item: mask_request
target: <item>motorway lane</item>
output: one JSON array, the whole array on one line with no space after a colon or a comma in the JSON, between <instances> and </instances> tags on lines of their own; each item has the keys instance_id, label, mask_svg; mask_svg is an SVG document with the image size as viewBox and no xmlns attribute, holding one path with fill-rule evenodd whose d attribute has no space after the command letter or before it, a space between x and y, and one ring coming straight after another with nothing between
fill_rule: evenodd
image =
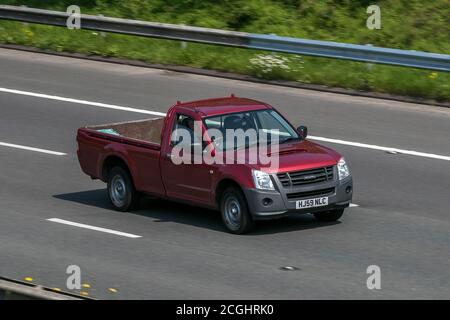
<instances>
[{"instance_id":1,"label":"motorway lane","mask_svg":"<svg viewBox=\"0 0 450 320\"><path fill-rule=\"evenodd\" d=\"M2 115L0 119L0 141L22 145L37 146L41 148L73 154L76 152L76 131L79 127L91 124L132 120L155 117L154 116L115 110L103 110L99 108L65 102L48 100L31 97L9 94L1 94L1 111Z\"/></svg>"},{"instance_id":2,"label":"motorway lane","mask_svg":"<svg viewBox=\"0 0 450 320\"><path fill-rule=\"evenodd\" d=\"M450 115L448 108L409 104L385 100L356 97L238 81L152 69L67 58L4 49L0 49L0 87L57 95L65 97L96 101L157 111L165 111L178 100L185 101L210 97L225 96L232 92L271 103L289 116L294 124L304 123L309 125L311 135L319 135L327 137L434 153L450 155L450 142L447 138L448 134Z\"/></svg>"},{"instance_id":3,"label":"motorway lane","mask_svg":"<svg viewBox=\"0 0 450 320\"><path fill-rule=\"evenodd\" d=\"M262 223L253 234L245 236L233 236L225 233L217 213L148 198L139 212L123 214L110 210L102 183L92 181L81 173L76 160L74 136L76 128L87 123L99 123L145 118L145 115L0 93L1 112L0 125L0 141L26 145L69 153L62 157L0 147L0 222L0 275L18 278L32 275L38 283L54 287L64 287L66 265L78 263L84 272L84 281L92 284L91 295L101 298L437 298L450 298L449 285L449 162L330 144L347 157L356 181L355 202L362 206L350 209L341 224L320 224L307 216ZM0 50L0 87L4 87L161 111L165 111L178 95L190 99L218 95L231 89L237 93L269 101L285 101L282 111L294 121L304 117L306 124L314 123L312 134L449 155L447 110L433 107L431 112L423 112L427 107L259 85L138 68L20 53ZM47 218L59 218L140 235L138 240L51 223ZM378 264L382 269L382 291L368 291L365 286L365 270L369 264ZM424 143L424 132L414 130L408 136L403 129L426 122L426 137L430 144ZM278 270L283 265L297 265L302 270L290 272ZM115 296L106 290L110 287L119 288ZM319 110L320 118L314 115L314 109ZM63 81L69 73L71 82ZM302 104L302 114L295 107Z\"/></svg>"},{"instance_id":4,"label":"motorway lane","mask_svg":"<svg viewBox=\"0 0 450 320\"><path fill-rule=\"evenodd\" d=\"M62 192L68 188L54 178L48 184L59 184L41 191L39 181L30 185L25 182L13 184L6 206L9 210L3 210L0 237L3 274L16 277L32 276L39 282L49 286L62 287L64 283L64 271L68 264L80 264L84 273L84 281L92 285L91 295L102 298L112 298L106 289L110 287L119 288L119 298L224 298L331 298L336 297L399 298L403 296L422 298L437 298L447 291L444 269L449 265L446 256L438 253L446 252L448 243L448 223L419 217L412 221L407 214L396 212L387 212L358 208L352 209L342 224L318 224L308 216L282 220L276 223L263 223L256 232L249 236L238 237L224 233L218 215L210 211L182 206L164 201L145 200L142 209L132 214L124 214L109 210L104 190L84 190L77 193L56 193L59 186ZM61 218L98 225L142 235L142 239L133 240L49 223L44 220L55 215ZM382 292L370 292L364 288L364 266L375 262L385 270ZM38 157L29 157L25 162L27 168L51 166L60 167L58 162ZM77 171L74 163L68 163L66 170L74 191L76 183L84 180L76 177ZM302 269L291 273L277 270L282 265L295 265ZM23 157L17 153L18 161Z\"/></svg>"}]
</instances>

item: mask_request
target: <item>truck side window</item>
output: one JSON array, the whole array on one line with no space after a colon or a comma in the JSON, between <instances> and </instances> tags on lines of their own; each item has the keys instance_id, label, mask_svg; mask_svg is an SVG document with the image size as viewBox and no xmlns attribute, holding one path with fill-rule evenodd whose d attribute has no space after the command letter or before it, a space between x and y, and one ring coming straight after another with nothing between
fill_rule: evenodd
<instances>
[{"instance_id":1,"label":"truck side window","mask_svg":"<svg viewBox=\"0 0 450 320\"><path fill-rule=\"evenodd\" d=\"M172 130L171 141L171 145L174 146L182 142L184 137L179 130L186 130L183 132L189 132L190 137L190 141L186 141L183 143L186 143L191 144L199 142L198 137L195 136L194 131L194 122L193 118L190 117L182 114L177 114Z\"/></svg>"}]
</instances>

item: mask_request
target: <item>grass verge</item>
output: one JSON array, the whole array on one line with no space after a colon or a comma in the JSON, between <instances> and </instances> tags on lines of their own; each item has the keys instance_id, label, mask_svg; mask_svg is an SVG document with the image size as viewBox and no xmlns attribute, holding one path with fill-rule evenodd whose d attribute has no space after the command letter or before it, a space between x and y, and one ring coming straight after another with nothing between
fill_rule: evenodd
<instances>
[{"instance_id":1,"label":"grass verge","mask_svg":"<svg viewBox=\"0 0 450 320\"><path fill-rule=\"evenodd\" d=\"M82 30L69 30L62 28L7 21L0 21L0 44L17 44L58 51L100 55L108 57L123 58L155 63L186 66L251 75L258 78L270 80L284 80L366 91L370 91L430 99L442 102L450 101L450 73L320 58L290 55L190 43L184 46L179 42L113 34L106 34ZM202 5L194 5L187 0L161 2L140 0L128 1L110 1L108 6L105 1L94 1L86 0L80 2L85 3L86 13L96 13L101 12L107 15L155 21L178 23L264 33L274 32L281 35L300 36L308 38L358 43L372 43L386 46L443 52L448 49L448 39L440 39L442 33L429 31L429 26L418 17L412 21L405 20L407 24L413 24L423 37L412 36L409 40L400 32L394 36L390 32L383 30L379 33L371 33L364 27L359 26L356 21L365 21L365 16L358 11L357 17L350 17L352 8L349 2L341 1L344 5L336 5L334 1L247 1L245 12L227 12L220 17L221 9L237 1L224 1L221 5L211 1L196 1ZM299 5L306 14L301 16L304 23L309 23L303 32L293 31L285 27L290 24L296 25L295 16L287 10ZM65 1L48 1L44 2L22 1L5 1L9 4L22 4L59 10L64 10ZM444 33L448 28L441 16L445 11L438 14L433 11L429 14L435 17L433 24L437 26L442 25ZM382 28L395 27L395 15L390 16L386 13ZM342 20L357 30L352 34L343 31ZM326 20L324 16L331 8L337 9L328 13L333 15ZM417 1L409 1L411 7L416 10ZM256 4L266 4L263 9L257 11ZM146 14L141 14L139 8L147 8ZM425 11L429 9L422 3L420 9ZM270 25L267 17L270 13L273 21ZM441 45L436 48L436 41L440 41ZM324 23L323 27L318 26L320 21ZM363 4L359 4L358 9L363 8ZM304 5L309 2L310 8Z\"/></svg>"}]
</instances>

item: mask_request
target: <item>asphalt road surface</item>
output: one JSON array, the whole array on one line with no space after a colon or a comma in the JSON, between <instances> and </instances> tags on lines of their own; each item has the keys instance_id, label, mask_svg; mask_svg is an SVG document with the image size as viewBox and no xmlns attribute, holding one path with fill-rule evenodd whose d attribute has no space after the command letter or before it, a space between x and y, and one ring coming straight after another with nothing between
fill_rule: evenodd
<instances>
[{"instance_id":1,"label":"asphalt road surface","mask_svg":"<svg viewBox=\"0 0 450 320\"><path fill-rule=\"evenodd\" d=\"M94 298L133 299L421 299L450 299L450 109L288 88L150 69L1 49L0 54L0 276L19 279L30 276L35 283L66 290L66 267L78 264L82 273L82 282L91 287L81 289ZM307 125L312 138L343 140L322 143L336 149L346 157L355 180L354 207L348 209L340 223L319 223L307 215L260 223L254 232L240 236L227 234L218 213L161 200L145 199L140 210L132 213L119 213L110 208L103 183L92 180L81 172L76 157L76 128L87 125L147 118L152 115L120 109L125 107L164 112L175 102L228 95L232 93L272 103L296 125ZM381 290L369 290L366 285L367 267L375 264L381 269ZM49 221L53 218L105 229L95 230ZM412 151L408 154L387 152L383 147ZM279 270L286 266L295 266L298 270L290 271Z\"/></svg>"}]
</instances>

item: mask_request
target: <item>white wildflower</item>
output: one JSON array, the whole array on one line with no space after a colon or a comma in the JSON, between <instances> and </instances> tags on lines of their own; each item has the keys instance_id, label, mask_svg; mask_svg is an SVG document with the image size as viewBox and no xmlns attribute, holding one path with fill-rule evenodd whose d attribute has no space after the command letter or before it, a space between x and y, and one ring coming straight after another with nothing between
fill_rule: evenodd
<instances>
[{"instance_id":1,"label":"white wildflower","mask_svg":"<svg viewBox=\"0 0 450 320\"><path fill-rule=\"evenodd\" d=\"M258 54L253 58L249 60L252 67L258 71L264 74L270 73L275 70L282 70L286 72L298 71L299 68L303 67L298 65L303 63L300 57L296 57L292 59L287 57L275 54ZM292 69L289 64L295 63L297 68Z\"/></svg>"}]
</instances>

